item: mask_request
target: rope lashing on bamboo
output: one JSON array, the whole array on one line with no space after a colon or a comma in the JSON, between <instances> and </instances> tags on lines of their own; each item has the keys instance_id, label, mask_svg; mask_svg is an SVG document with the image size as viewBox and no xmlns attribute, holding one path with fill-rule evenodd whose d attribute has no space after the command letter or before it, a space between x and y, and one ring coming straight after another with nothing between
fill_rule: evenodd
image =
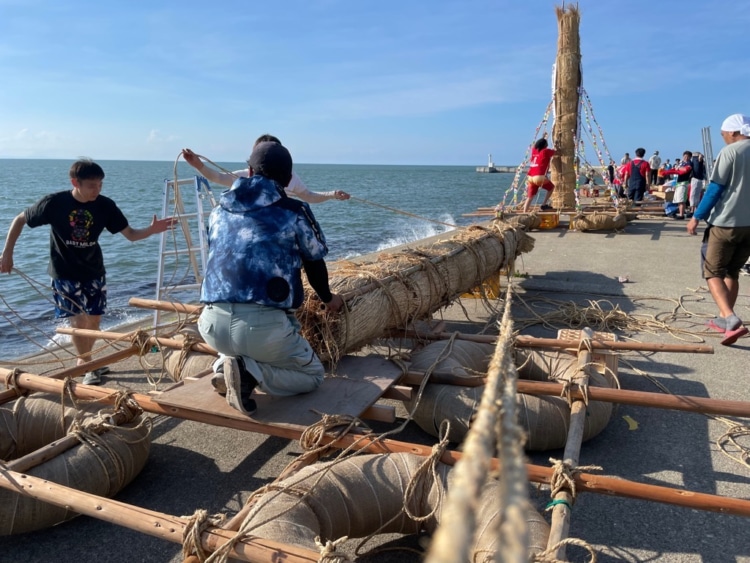
<instances>
[{"instance_id":1,"label":"rope lashing on bamboo","mask_svg":"<svg viewBox=\"0 0 750 563\"><path fill-rule=\"evenodd\" d=\"M184 560L193 554L197 557L200 563L205 563L209 556L203 548L201 538L202 533L211 527L219 527L225 522L225 515L221 514L217 514L209 515L205 509L198 509L190 516L182 516L187 522L183 531L182 546L182 556Z\"/></svg>"},{"instance_id":2,"label":"rope lashing on bamboo","mask_svg":"<svg viewBox=\"0 0 750 563\"><path fill-rule=\"evenodd\" d=\"M321 445L323 439L332 429L339 428L339 430L333 435L338 439L358 428L364 428L369 432L367 428L359 418L349 415L332 415L321 413L317 413L322 416L319 421L307 427L302 433L299 440L299 444L305 452L320 451L324 451L331 448L325 444Z\"/></svg>"},{"instance_id":3,"label":"rope lashing on bamboo","mask_svg":"<svg viewBox=\"0 0 750 563\"><path fill-rule=\"evenodd\" d=\"M8 373L5 379L5 385L6 389L11 389L20 397L26 396L29 394L29 390L23 387L18 384L18 378L23 371L20 367L15 367Z\"/></svg>"},{"instance_id":4,"label":"rope lashing on bamboo","mask_svg":"<svg viewBox=\"0 0 750 563\"><path fill-rule=\"evenodd\" d=\"M601 471L602 467L594 465L578 466L580 465L573 466L568 461L551 458L549 460L553 467L553 473L550 479L550 495L552 499L560 492L564 490L570 493L573 503L575 503L576 497L575 475L581 472ZM548 506L547 511L553 507Z\"/></svg>"}]
</instances>

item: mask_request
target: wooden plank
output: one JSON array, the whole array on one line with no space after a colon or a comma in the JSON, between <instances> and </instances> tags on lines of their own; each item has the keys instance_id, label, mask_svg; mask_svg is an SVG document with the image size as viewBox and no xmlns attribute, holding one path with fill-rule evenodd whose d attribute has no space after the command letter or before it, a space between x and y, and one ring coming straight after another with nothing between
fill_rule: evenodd
<instances>
[{"instance_id":1,"label":"wooden plank","mask_svg":"<svg viewBox=\"0 0 750 563\"><path fill-rule=\"evenodd\" d=\"M364 357L346 356L339 363L335 372L327 374L321 387L310 393L288 397L273 397L256 390L253 396L259 408L251 417L256 423L300 430L320 421L321 414L361 416L366 412L376 420L391 419L388 409L370 409L389 387L401 377L402 370L393 363L378 356L368 356ZM196 380L186 381L154 398L155 402L161 405L200 412L216 414L245 421L248 417L233 408L213 390L208 376Z\"/></svg>"}]
</instances>

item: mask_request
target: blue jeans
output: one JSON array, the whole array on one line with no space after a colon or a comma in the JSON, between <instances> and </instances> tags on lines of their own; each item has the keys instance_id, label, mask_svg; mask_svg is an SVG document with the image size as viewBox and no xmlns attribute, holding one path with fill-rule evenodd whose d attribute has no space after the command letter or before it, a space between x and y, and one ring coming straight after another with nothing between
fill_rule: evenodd
<instances>
[{"instance_id":1,"label":"blue jeans","mask_svg":"<svg viewBox=\"0 0 750 563\"><path fill-rule=\"evenodd\" d=\"M200 332L206 342L223 355L242 357L248 370L258 382L260 389L271 395L288 396L312 391L321 385L324 379L325 369L310 345L300 334L300 326L293 312L257 304L215 303L205 305L198 322Z\"/></svg>"}]
</instances>

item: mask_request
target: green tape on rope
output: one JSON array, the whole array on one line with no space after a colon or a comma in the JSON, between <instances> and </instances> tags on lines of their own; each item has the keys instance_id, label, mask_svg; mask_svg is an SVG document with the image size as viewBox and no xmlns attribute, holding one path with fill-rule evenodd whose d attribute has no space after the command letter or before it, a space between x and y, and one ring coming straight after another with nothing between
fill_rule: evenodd
<instances>
[{"instance_id":1,"label":"green tape on rope","mask_svg":"<svg viewBox=\"0 0 750 563\"><path fill-rule=\"evenodd\" d=\"M558 499L552 501L546 506L545 511L550 509L557 505L561 504L565 505L569 508L568 509L572 511L572 505L566 500L562 499Z\"/></svg>"}]
</instances>

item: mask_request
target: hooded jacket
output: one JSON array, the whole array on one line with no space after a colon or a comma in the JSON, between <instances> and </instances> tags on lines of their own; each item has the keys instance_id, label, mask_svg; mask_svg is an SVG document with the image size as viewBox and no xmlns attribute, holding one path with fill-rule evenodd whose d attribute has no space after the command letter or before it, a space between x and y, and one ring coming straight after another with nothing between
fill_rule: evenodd
<instances>
[{"instance_id":1,"label":"hooded jacket","mask_svg":"<svg viewBox=\"0 0 750 563\"><path fill-rule=\"evenodd\" d=\"M223 193L217 206L211 213L208 228L208 259L201 291L201 302L254 303L284 309L298 308L304 297L301 275L302 263L322 260L328 252L324 236L307 203L287 197L275 181L256 175L250 178L241 178L235 181L231 189Z\"/></svg>"}]
</instances>

